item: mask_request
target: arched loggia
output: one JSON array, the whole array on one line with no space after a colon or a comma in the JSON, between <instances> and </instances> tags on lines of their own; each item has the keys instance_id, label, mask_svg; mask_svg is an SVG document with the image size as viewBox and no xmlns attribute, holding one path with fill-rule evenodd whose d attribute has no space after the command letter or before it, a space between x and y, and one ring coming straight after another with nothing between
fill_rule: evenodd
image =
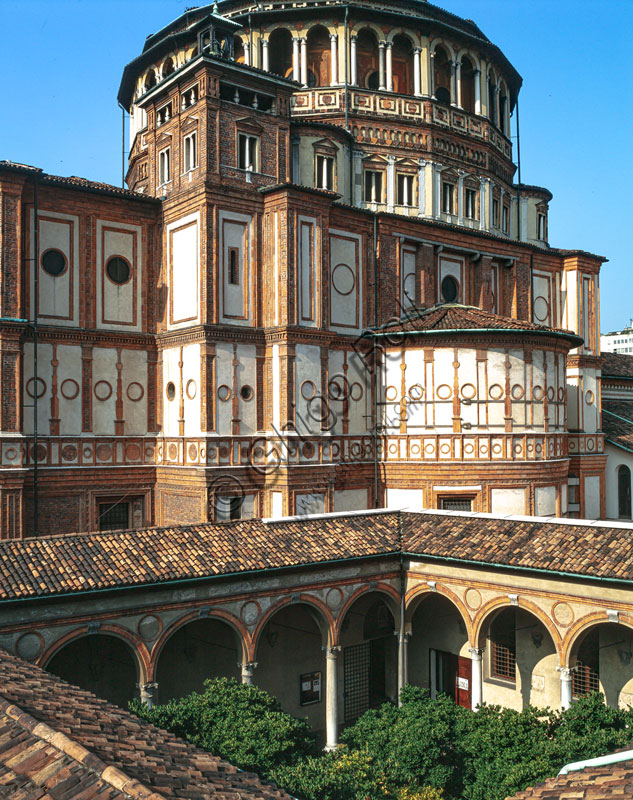
<instances>
[{"instance_id":1,"label":"arched loggia","mask_svg":"<svg viewBox=\"0 0 633 800\"><path fill-rule=\"evenodd\" d=\"M112 703L125 708L138 694L137 684L141 683L138 662L131 645L118 636L100 633L81 635L58 648L45 665L47 671Z\"/></svg>"},{"instance_id":2,"label":"arched loggia","mask_svg":"<svg viewBox=\"0 0 633 800\"><path fill-rule=\"evenodd\" d=\"M633 629L624 624L604 622L592 625L584 629L573 642L569 652L569 665L572 669L572 699L576 699L592 691L602 692L608 705L615 708L633 705Z\"/></svg>"},{"instance_id":3,"label":"arched loggia","mask_svg":"<svg viewBox=\"0 0 633 800\"><path fill-rule=\"evenodd\" d=\"M242 645L238 633L232 626L220 619L208 617L194 619L180 626L171 633L167 633L156 662L155 675L158 684L157 699L161 704L173 698L183 697L194 691L203 692L205 679L220 677L240 678L240 669L239 665L242 661Z\"/></svg>"},{"instance_id":4,"label":"arched loggia","mask_svg":"<svg viewBox=\"0 0 633 800\"><path fill-rule=\"evenodd\" d=\"M318 87L329 86L331 83L331 71L330 38L328 31L324 26L318 25L310 29L307 38L307 51L308 85Z\"/></svg>"},{"instance_id":5,"label":"arched loggia","mask_svg":"<svg viewBox=\"0 0 633 800\"><path fill-rule=\"evenodd\" d=\"M291 78L293 73L293 59L292 52L293 46L292 39L292 35L287 28L280 27L271 32L269 39L269 66L270 72L284 77Z\"/></svg>"},{"instance_id":6,"label":"arched loggia","mask_svg":"<svg viewBox=\"0 0 633 800\"><path fill-rule=\"evenodd\" d=\"M375 90L379 89L379 56L378 43L374 32L367 27L359 31L357 38L356 52L357 68L357 80L360 87Z\"/></svg>"}]
</instances>

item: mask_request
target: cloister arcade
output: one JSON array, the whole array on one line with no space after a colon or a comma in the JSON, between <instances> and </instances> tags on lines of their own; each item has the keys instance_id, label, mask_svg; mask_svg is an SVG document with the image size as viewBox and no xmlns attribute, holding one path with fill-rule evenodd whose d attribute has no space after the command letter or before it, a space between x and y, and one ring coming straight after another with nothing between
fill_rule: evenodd
<instances>
[{"instance_id":1,"label":"cloister arcade","mask_svg":"<svg viewBox=\"0 0 633 800\"><path fill-rule=\"evenodd\" d=\"M159 703L203 689L204 679L222 675L260 686L278 698L286 712L307 718L326 746L336 745L339 730L366 710L387 701L397 703L400 688L406 683L429 689L432 697L445 692L459 704L474 708L484 702L520 709L528 704L539 707L567 707L575 697L596 689L603 692L609 706L633 705L633 613L610 597L600 598L592 587L572 587L546 580L541 586L503 587L503 577L435 575L421 564L410 564L402 597L399 576L389 567L355 581L331 579L308 590L288 583L281 591L258 585L250 596L233 597L229 586L226 596L171 604L144 604L141 612L102 615L98 622L87 608L82 616L75 607L66 621L57 615L49 624L0 626L0 644L104 698L121 705L138 695L145 701Z\"/></svg>"}]
</instances>

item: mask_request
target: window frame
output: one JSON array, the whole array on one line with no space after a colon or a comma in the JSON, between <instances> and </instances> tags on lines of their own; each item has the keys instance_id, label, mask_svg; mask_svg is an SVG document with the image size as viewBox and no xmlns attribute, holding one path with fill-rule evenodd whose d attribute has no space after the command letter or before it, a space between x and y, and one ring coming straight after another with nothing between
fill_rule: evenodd
<instances>
[{"instance_id":1,"label":"window frame","mask_svg":"<svg viewBox=\"0 0 633 800\"><path fill-rule=\"evenodd\" d=\"M502 206L501 217L501 229L504 234L509 235L510 231L510 208L505 202Z\"/></svg>"},{"instance_id":2,"label":"window frame","mask_svg":"<svg viewBox=\"0 0 633 800\"><path fill-rule=\"evenodd\" d=\"M168 185L171 181L171 144L158 151L158 186L160 187ZM165 172L167 176L166 180L162 179L165 177ZM165 171L164 164L166 160L166 169Z\"/></svg>"},{"instance_id":3,"label":"window frame","mask_svg":"<svg viewBox=\"0 0 633 800\"><path fill-rule=\"evenodd\" d=\"M474 220L478 219L477 198L478 193L476 189L468 186L464 188L464 217L470 220ZM469 199L472 199L472 213L469 214Z\"/></svg>"},{"instance_id":4,"label":"window frame","mask_svg":"<svg viewBox=\"0 0 633 800\"><path fill-rule=\"evenodd\" d=\"M315 153L315 188L327 191L335 191L336 179L336 161L333 155L322 153ZM324 165L327 165L326 172L326 186L322 185L323 171Z\"/></svg>"},{"instance_id":5,"label":"window frame","mask_svg":"<svg viewBox=\"0 0 633 800\"><path fill-rule=\"evenodd\" d=\"M364 169L363 192L364 202L378 205L384 203L385 175L384 169ZM377 199L367 198L368 178L372 175L379 179L379 187L376 186L376 181L372 180L371 183L371 190L370 195L375 195ZM378 191L373 190L378 189Z\"/></svg>"},{"instance_id":6,"label":"window frame","mask_svg":"<svg viewBox=\"0 0 633 800\"><path fill-rule=\"evenodd\" d=\"M198 167L197 135L197 131L193 131L183 136L183 174L186 174Z\"/></svg>"},{"instance_id":7,"label":"window frame","mask_svg":"<svg viewBox=\"0 0 633 800\"><path fill-rule=\"evenodd\" d=\"M407 208L415 207L415 175L407 172L398 172L396 175L396 205L397 205ZM401 191L401 180L403 188L406 183L409 187L406 193ZM405 193L409 201L410 202L404 203Z\"/></svg>"},{"instance_id":8,"label":"window frame","mask_svg":"<svg viewBox=\"0 0 633 800\"><path fill-rule=\"evenodd\" d=\"M237 130L237 154L236 162L237 168L245 172L256 173L260 173L260 156L261 138L259 135L245 131ZM242 151L245 157L244 166L242 166ZM241 143L243 140L245 143L243 152Z\"/></svg>"},{"instance_id":9,"label":"window frame","mask_svg":"<svg viewBox=\"0 0 633 800\"><path fill-rule=\"evenodd\" d=\"M455 213L455 195L456 185L447 180L441 182L441 212L453 216Z\"/></svg>"},{"instance_id":10,"label":"window frame","mask_svg":"<svg viewBox=\"0 0 633 800\"><path fill-rule=\"evenodd\" d=\"M230 286L240 286L240 269L239 260L240 252L238 247L228 247L228 260L227 281Z\"/></svg>"},{"instance_id":11,"label":"window frame","mask_svg":"<svg viewBox=\"0 0 633 800\"><path fill-rule=\"evenodd\" d=\"M498 198L493 197L492 202L492 226L499 229L500 216L499 211L500 213L500 202Z\"/></svg>"}]
</instances>

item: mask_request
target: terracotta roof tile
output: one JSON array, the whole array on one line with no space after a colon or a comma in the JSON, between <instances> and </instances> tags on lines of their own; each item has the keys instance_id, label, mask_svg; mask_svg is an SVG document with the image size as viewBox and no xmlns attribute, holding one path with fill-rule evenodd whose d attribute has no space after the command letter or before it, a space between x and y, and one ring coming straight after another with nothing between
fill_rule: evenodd
<instances>
[{"instance_id":1,"label":"terracotta roof tile","mask_svg":"<svg viewBox=\"0 0 633 800\"><path fill-rule=\"evenodd\" d=\"M0 798L6 786L11 787L11 794L29 800L80 800L162 800L167 797L182 800L290 800L290 796L251 773L242 772L227 762L195 747L115 706L108 703L0 649Z\"/></svg>"},{"instance_id":2,"label":"terracotta roof tile","mask_svg":"<svg viewBox=\"0 0 633 800\"><path fill-rule=\"evenodd\" d=\"M439 333L447 331L474 330L487 330L532 332L540 335L545 334L560 335L580 341L580 337L570 331L564 331L522 320L502 316L471 306L447 303L438 305L425 309L412 309L406 312L406 316L382 326L374 331L379 335L402 333Z\"/></svg>"},{"instance_id":3,"label":"terracotta roof tile","mask_svg":"<svg viewBox=\"0 0 633 800\"><path fill-rule=\"evenodd\" d=\"M161 582L203 579L211 577L383 556L401 552L434 559L443 559L572 574L633 582L633 526L627 525L588 524L523 517L497 517L487 514L430 511L421 513L389 512L298 518L268 522L254 520L102 533L79 534L0 542L0 600L15 600L85 591L105 590L120 586L140 586Z\"/></svg>"},{"instance_id":4,"label":"terracotta roof tile","mask_svg":"<svg viewBox=\"0 0 633 800\"><path fill-rule=\"evenodd\" d=\"M602 370L603 377L633 378L633 355L614 353L600 353L603 359Z\"/></svg>"},{"instance_id":5,"label":"terracotta roof tile","mask_svg":"<svg viewBox=\"0 0 633 800\"><path fill-rule=\"evenodd\" d=\"M603 767L590 767L561 776L550 779L543 783L527 789L514 795L506 800L611 800L629 798L633 797L633 761L629 761Z\"/></svg>"},{"instance_id":6,"label":"terracotta roof tile","mask_svg":"<svg viewBox=\"0 0 633 800\"><path fill-rule=\"evenodd\" d=\"M602 426L607 440L612 443L627 450L633 451L633 401L604 399L602 406L603 413L602 418Z\"/></svg>"}]
</instances>

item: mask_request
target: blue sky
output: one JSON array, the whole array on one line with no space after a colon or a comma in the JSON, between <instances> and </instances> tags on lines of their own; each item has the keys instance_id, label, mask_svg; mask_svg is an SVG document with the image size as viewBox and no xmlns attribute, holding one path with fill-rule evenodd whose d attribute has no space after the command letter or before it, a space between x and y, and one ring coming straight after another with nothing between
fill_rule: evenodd
<instances>
[{"instance_id":1,"label":"blue sky","mask_svg":"<svg viewBox=\"0 0 633 800\"><path fill-rule=\"evenodd\" d=\"M633 0L445 0L437 4L458 15L475 20L484 33L501 48L525 80L520 96L522 181L548 187L554 194L550 212L550 241L553 246L594 252L610 258L601 275L602 331L623 327L633 315L633 282L627 271L633 264L625 239L625 214L633 196L630 157L633 93L630 80L633 37ZM76 175L121 185L121 112L115 99L123 67L141 51L144 39L184 11L187 3L174 0L0 0L2 120L0 127L0 158L38 166L53 174Z\"/></svg>"}]
</instances>

